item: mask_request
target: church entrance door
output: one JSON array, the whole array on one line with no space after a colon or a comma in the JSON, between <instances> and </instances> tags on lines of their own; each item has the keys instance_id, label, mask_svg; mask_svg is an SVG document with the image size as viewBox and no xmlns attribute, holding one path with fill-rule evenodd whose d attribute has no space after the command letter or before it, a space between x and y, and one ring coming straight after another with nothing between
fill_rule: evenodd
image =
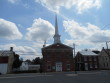
<instances>
[{"instance_id":1,"label":"church entrance door","mask_svg":"<svg viewBox=\"0 0 110 83\"><path fill-rule=\"evenodd\" d=\"M56 72L61 72L62 70L62 63L60 62L58 63L56 63Z\"/></svg>"}]
</instances>

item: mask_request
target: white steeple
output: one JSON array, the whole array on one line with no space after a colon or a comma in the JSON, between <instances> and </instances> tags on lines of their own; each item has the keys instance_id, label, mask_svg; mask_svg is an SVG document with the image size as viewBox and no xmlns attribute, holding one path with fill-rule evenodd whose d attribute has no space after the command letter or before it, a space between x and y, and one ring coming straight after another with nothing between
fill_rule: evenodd
<instances>
[{"instance_id":1,"label":"white steeple","mask_svg":"<svg viewBox=\"0 0 110 83\"><path fill-rule=\"evenodd\" d=\"M57 14L55 17L55 31L54 40L54 44L57 43L61 43L60 38L60 36L58 31L58 27L57 18Z\"/></svg>"}]
</instances>

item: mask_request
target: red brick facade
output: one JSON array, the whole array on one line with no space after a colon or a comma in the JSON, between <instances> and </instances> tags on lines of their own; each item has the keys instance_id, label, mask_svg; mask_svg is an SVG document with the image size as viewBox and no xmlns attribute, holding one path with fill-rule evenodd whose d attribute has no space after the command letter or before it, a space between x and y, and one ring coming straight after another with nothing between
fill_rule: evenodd
<instances>
[{"instance_id":1,"label":"red brick facade","mask_svg":"<svg viewBox=\"0 0 110 83\"><path fill-rule=\"evenodd\" d=\"M0 56L0 63L8 63L8 56Z\"/></svg>"},{"instance_id":2,"label":"red brick facade","mask_svg":"<svg viewBox=\"0 0 110 83\"><path fill-rule=\"evenodd\" d=\"M49 72L64 71L74 71L73 55L73 49L70 47L60 43L56 43L58 44L53 44L49 46L42 48L43 62L43 63L42 67L44 72Z\"/></svg>"},{"instance_id":3,"label":"red brick facade","mask_svg":"<svg viewBox=\"0 0 110 83\"><path fill-rule=\"evenodd\" d=\"M76 70L80 71L85 70L95 70L99 69L99 64L98 55L83 55L79 52L78 52L75 58L76 66Z\"/></svg>"}]
</instances>

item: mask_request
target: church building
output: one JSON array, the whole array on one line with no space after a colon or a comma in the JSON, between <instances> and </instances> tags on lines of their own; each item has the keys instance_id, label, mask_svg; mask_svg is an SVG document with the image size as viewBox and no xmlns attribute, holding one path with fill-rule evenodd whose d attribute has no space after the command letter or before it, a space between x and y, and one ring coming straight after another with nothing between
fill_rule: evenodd
<instances>
[{"instance_id":1,"label":"church building","mask_svg":"<svg viewBox=\"0 0 110 83\"><path fill-rule=\"evenodd\" d=\"M42 52L43 57L43 61L42 68L44 72L54 72L69 71L74 71L74 67L73 54L73 48L66 45L62 43L61 44L60 36L58 30L57 15L55 18L55 34L53 38L54 38L54 43L51 45L47 46L43 45Z\"/></svg>"}]
</instances>

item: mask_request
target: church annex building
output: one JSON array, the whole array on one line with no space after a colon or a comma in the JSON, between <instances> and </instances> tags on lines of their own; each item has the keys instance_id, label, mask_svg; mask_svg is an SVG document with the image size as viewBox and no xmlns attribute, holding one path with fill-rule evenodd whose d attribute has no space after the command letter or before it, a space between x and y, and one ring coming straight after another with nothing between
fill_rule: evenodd
<instances>
[{"instance_id":1,"label":"church annex building","mask_svg":"<svg viewBox=\"0 0 110 83\"><path fill-rule=\"evenodd\" d=\"M55 34L53 38L54 38L54 43L52 45L46 46L44 45L42 49L43 61L42 68L44 72L54 72L69 71L74 71L74 67L73 54L73 48L66 45L62 44L60 40L60 36L58 31L57 16L55 18Z\"/></svg>"}]
</instances>

